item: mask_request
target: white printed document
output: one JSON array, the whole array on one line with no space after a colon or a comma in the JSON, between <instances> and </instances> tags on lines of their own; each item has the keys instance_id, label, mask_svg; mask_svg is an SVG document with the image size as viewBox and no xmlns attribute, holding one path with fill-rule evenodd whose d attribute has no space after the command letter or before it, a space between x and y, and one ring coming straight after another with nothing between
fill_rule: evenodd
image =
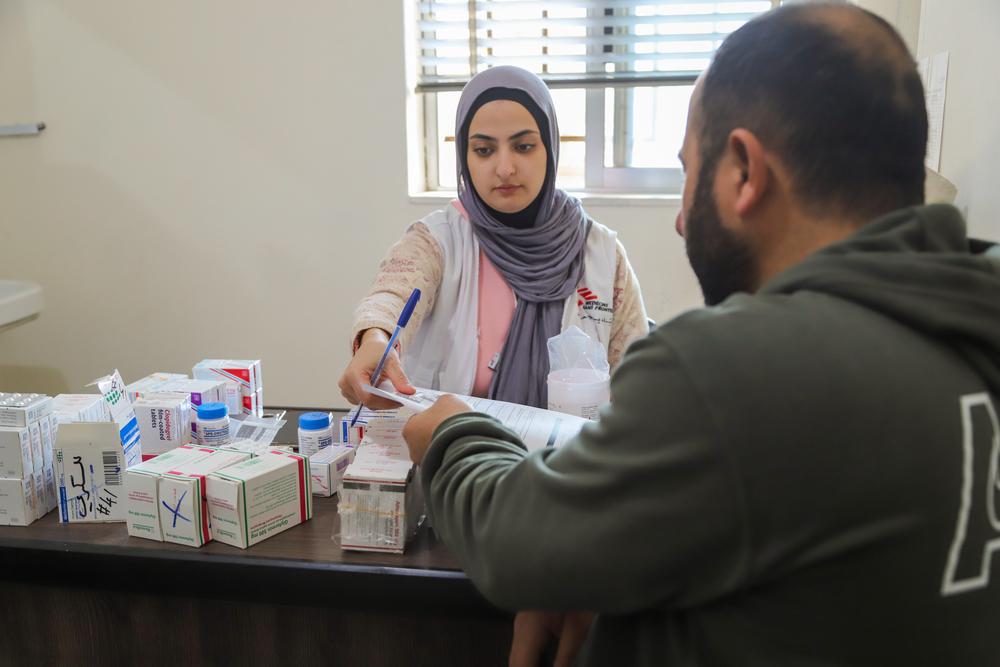
<instances>
[{"instance_id":1,"label":"white printed document","mask_svg":"<svg viewBox=\"0 0 1000 667\"><path fill-rule=\"evenodd\" d=\"M559 447L578 433L589 420L572 415L516 404L460 395L456 395L474 410L494 417L517 433L529 451L550 447ZM398 393L386 382L380 388L365 385L365 390L375 395L398 403L404 407L402 411L421 412L427 409L441 396L448 392L417 388L416 394L408 395Z\"/></svg>"},{"instance_id":2,"label":"white printed document","mask_svg":"<svg viewBox=\"0 0 1000 667\"><path fill-rule=\"evenodd\" d=\"M943 133L949 60L949 53L945 51L922 59L918 64L920 74L924 88L928 120L928 138L925 165L935 171L940 171L940 161Z\"/></svg>"}]
</instances>

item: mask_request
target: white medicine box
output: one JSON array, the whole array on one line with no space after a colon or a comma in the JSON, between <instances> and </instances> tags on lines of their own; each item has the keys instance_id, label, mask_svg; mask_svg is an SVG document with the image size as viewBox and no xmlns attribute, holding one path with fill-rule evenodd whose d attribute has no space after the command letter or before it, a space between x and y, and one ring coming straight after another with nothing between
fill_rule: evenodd
<instances>
[{"instance_id":1,"label":"white medicine box","mask_svg":"<svg viewBox=\"0 0 1000 667\"><path fill-rule=\"evenodd\" d=\"M82 423L61 424L55 448L54 464L55 481L58 493L59 519L61 523L95 522L123 522L126 518L124 476L127 467L117 424L113 422Z\"/></svg>"},{"instance_id":2,"label":"white medicine box","mask_svg":"<svg viewBox=\"0 0 1000 667\"><path fill-rule=\"evenodd\" d=\"M31 477L27 479L0 479L0 526L25 526L33 522L36 516L35 500Z\"/></svg>"},{"instance_id":3,"label":"white medicine box","mask_svg":"<svg viewBox=\"0 0 1000 667\"><path fill-rule=\"evenodd\" d=\"M0 427L0 478L22 479L30 476L33 470L30 434L28 428L12 427Z\"/></svg>"}]
</instances>

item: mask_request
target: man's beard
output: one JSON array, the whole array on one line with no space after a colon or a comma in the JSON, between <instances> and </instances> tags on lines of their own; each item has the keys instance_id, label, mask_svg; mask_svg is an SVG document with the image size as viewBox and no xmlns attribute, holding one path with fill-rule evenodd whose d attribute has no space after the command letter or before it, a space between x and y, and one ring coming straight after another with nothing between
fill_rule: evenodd
<instances>
[{"instance_id":1,"label":"man's beard","mask_svg":"<svg viewBox=\"0 0 1000 667\"><path fill-rule=\"evenodd\" d=\"M701 286L706 305L711 306L720 303L735 292L753 292L757 271L756 260L749 241L723 226L713 191L714 165L704 164L700 171L692 205L685 219L685 239L688 258Z\"/></svg>"}]
</instances>

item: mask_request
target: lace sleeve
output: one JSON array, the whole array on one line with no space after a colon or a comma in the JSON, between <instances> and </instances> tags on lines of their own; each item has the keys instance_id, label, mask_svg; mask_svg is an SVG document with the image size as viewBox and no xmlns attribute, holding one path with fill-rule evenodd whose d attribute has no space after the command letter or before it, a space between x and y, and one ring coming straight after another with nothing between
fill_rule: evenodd
<instances>
[{"instance_id":1,"label":"lace sleeve","mask_svg":"<svg viewBox=\"0 0 1000 667\"><path fill-rule=\"evenodd\" d=\"M634 341L648 334L649 330L647 316L638 280L629 262L623 246L618 240L616 252L617 257L613 299L613 321L608 356L612 370L619 364L628 346Z\"/></svg>"},{"instance_id":2,"label":"lace sleeve","mask_svg":"<svg viewBox=\"0 0 1000 667\"><path fill-rule=\"evenodd\" d=\"M391 247L381 262L377 275L371 288L355 310L352 328L352 344L355 351L359 342L360 335L369 328L379 328L391 333L406 301L414 288L421 289L421 299L401 337L400 346L404 347L412 335L416 332L427 313L433 308L443 273L443 255L437 242L424 224L417 222L409 227L402 238Z\"/></svg>"}]
</instances>

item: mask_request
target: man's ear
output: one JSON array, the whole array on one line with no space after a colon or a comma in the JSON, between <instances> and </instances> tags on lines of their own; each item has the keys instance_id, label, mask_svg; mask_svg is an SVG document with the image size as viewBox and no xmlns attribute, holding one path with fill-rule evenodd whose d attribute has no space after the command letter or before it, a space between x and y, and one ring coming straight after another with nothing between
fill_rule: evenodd
<instances>
[{"instance_id":1,"label":"man's ear","mask_svg":"<svg viewBox=\"0 0 1000 667\"><path fill-rule=\"evenodd\" d=\"M727 182L730 192L733 211L740 217L744 217L751 213L761 202L772 183L773 176L770 169L763 146L757 137L751 131L741 128L737 128L731 132L728 138L725 163L729 171Z\"/></svg>"}]
</instances>

